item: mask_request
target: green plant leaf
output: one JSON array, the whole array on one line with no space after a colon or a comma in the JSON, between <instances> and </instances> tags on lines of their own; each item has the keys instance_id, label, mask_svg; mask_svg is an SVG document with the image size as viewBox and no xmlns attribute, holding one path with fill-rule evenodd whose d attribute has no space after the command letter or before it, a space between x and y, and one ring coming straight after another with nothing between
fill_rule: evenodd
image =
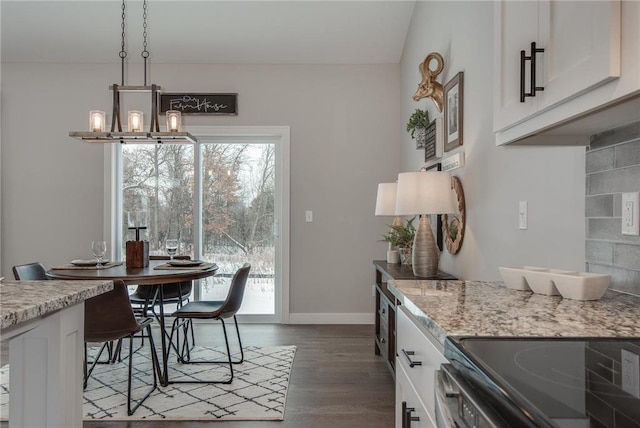
<instances>
[{"instance_id":1,"label":"green plant leaf","mask_svg":"<svg viewBox=\"0 0 640 428\"><path fill-rule=\"evenodd\" d=\"M411 138L414 139L415 137L415 128L425 128L429 125L429 121L428 112L425 110L416 109L411 115L407 124L406 125L406 129L410 134Z\"/></svg>"}]
</instances>

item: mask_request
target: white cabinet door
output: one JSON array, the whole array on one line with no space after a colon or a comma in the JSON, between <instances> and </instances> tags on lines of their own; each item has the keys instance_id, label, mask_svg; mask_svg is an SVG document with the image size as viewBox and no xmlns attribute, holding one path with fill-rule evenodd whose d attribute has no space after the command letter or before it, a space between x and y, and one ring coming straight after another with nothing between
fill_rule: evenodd
<instances>
[{"instance_id":1,"label":"white cabinet door","mask_svg":"<svg viewBox=\"0 0 640 428\"><path fill-rule=\"evenodd\" d=\"M397 343L396 372L402 368L407 375L419 400L424 406L426 413L425 418L429 418L429 424L435 425L435 384L436 372L442 364L448 362L438 347L437 340L427 332L423 331L416 323L413 317L404 306L398 306L396 318ZM398 379L398 373L395 378Z\"/></svg>"},{"instance_id":2,"label":"white cabinet door","mask_svg":"<svg viewBox=\"0 0 640 428\"><path fill-rule=\"evenodd\" d=\"M521 76L521 50L525 50L528 54L531 42L538 39L538 1L496 1L494 7L494 131L500 130L520 121L533 114L537 111L537 97L527 97L525 102L520 102ZM529 81L529 67L525 67L525 82Z\"/></svg>"},{"instance_id":3,"label":"white cabinet door","mask_svg":"<svg viewBox=\"0 0 640 428\"><path fill-rule=\"evenodd\" d=\"M504 0L495 3L494 10L495 29L494 36L494 131L499 131L525 121L539 113L578 96L620 76L621 28L620 0L602 1L565 1L561 0L521 1ZM524 82L525 93L531 92L531 62L527 61L522 66L521 51L528 57L535 56L536 64L535 70L536 86L545 88L521 101L521 87ZM532 41L545 51L537 54L530 51Z\"/></svg>"},{"instance_id":4,"label":"white cabinet door","mask_svg":"<svg viewBox=\"0 0 640 428\"><path fill-rule=\"evenodd\" d=\"M423 404L419 398L408 376L403 367L397 367L396 374L396 395L395 428L436 428L434 420L427 412Z\"/></svg>"},{"instance_id":5,"label":"white cabinet door","mask_svg":"<svg viewBox=\"0 0 640 428\"><path fill-rule=\"evenodd\" d=\"M538 110L543 110L559 103L570 99L620 76L621 13L619 0L605 1L563 1L541 1L539 5L539 19L540 27L538 43L540 47L545 48L545 52L540 54L538 60L539 70L543 73L538 80L545 86L544 92L538 92Z\"/></svg>"}]
</instances>

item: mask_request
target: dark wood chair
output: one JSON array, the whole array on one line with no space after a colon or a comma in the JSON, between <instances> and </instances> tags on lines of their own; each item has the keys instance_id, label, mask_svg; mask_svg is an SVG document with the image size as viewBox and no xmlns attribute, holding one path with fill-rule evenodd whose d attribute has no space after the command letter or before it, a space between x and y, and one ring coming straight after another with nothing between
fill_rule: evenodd
<instances>
[{"instance_id":1,"label":"dark wood chair","mask_svg":"<svg viewBox=\"0 0 640 428\"><path fill-rule=\"evenodd\" d=\"M46 274L47 269L46 269L45 265L40 262L35 262L26 264L13 266L13 273L16 280L49 280Z\"/></svg>"},{"instance_id":2,"label":"dark wood chair","mask_svg":"<svg viewBox=\"0 0 640 428\"><path fill-rule=\"evenodd\" d=\"M154 309L159 305L159 286L137 286L134 292L129 295L129 298L135 313L146 318L150 310L158 322L161 322L159 316ZM176 309L180 308L184 303L189 301L193 286L193 281L178 282L180 283L163 284L163 300L164 304L176 304ZM191 322L186 325L185 334L187 334L191 331L191 346L195 346L195 337L192 324ZM149 260L170 260L170 256L151 255ZM192 258L187 255L178 255L173 258L179 260L189 260Z\"/></svg>"},{"instance_id":3,"label":"dark wood chair","mask_svg":"<svg viewBox=\"0 0 640 428\"><path fill-rule=\"evenodd\" d=\"M159 291L158 286L138 286L133 293L130 294L130 301L134 305L134 310L146 317L149 310L153 313L156 318L159 316L155 313L155 308L159 303ZM184 302L188 302L191 294L193 285L192 280L178 283L162 285L163 289L163 300L165 304L175 303L178 309ZM170 260L169 256L150 256L150 260ZM190 256L173 256L177 260L190 260Z\"/></svg>"},{"instance_id":4,"label":"dark wood chair","mask_svg":"<svg viewBox=\"0 0 640 428\"><path fill-rule=\"evenodd\" d=\"M114 281L114 290L92 298L85 301L85 350L84 373L84 385L86 389L87 383L103 352L113 341L129 338L129 358L127 400L127 412L131 416L136 410L150 395L157 387L157 381L160 367L151 331L151 324L154 318L136 319L128 297L128 289L122 281ZM141 332L148 340L153 369L153 383L150 389L143 398L135 402L133 408L131 394L133 354L133 337ZM87 360L87 343L103 343L91 364Z\"/></svg>"},{"instance_id":5,"label":"dark wood chair","mask_svg":"<svg viewBox=\"0 0 640 428\"><path fill-rule=\"evenodd\" d=\"M165 379L169 383L231 383L233 379L233 364L241 364L244 360L244 355L236 315L242 303L246 284L251 266L249 263L245 263L234 275L226 299L222 301L200 301L190 302L180 308L171 315L175 318L172 325L171 340L182 324L193 319L212 319L221 321L223 329L228 361L192 361L188 346L176 344L172 349L180 349L177 361L187 364L213 364L218 363L229 364L230 374L229 379L217 380L193 380L170 382L168 372ZM236 330L241 355L239 360L233 361L224 319L233 318Z\"/></svg>"}]
</instances>

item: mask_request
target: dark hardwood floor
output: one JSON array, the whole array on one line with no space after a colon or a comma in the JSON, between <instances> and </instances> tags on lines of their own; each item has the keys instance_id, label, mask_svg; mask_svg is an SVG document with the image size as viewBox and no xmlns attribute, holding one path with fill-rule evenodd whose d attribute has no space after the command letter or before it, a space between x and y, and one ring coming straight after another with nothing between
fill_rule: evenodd
<instances>
[{"instance_id":1,"label":"dark hardwood floor","mask_svg":"<svg viewBox=\"0 0 640 428\"><path fill-rule=\"evenodd\" d=\"M393 380L380 356L373 355L373 325L298 325L240 324L240 329L244 346L296 345L297 349L292 370L286 406L284 421L270 422L245 421L231 422L181 422L169 421L137 422L85 422L84 427L92 428L107 427L154 428L158 427L199 428L211 427L220 428L312 428L316 427L351 428L388 428L394 426L394 406L395 392ZM222 336L215 325L196 325L196 340L199 345L219 344Z\"/></svg>"}]
</instances>

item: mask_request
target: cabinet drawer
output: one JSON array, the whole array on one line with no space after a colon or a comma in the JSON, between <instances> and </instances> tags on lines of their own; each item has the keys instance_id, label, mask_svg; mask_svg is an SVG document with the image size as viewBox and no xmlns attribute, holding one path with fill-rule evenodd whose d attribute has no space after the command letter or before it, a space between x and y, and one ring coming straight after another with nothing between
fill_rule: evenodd
<instances>
[{"instance_id":1,"label":"cabinet drawer","mask_svg":"<svg viewBox=\"0 0 640 428\"><path fill-rule=\"evenodd\" d=\"M436 339L420 329L412 319L412 315L408 314L405 307L399 306L397 313L397 344L396 369L402 366L415 388L416 392L430 414L435 411L435 395L434 391L435 375L441 364L446 362L445 357L435 343L437 343Z\"/></svg>"},{"instance_id":2,"label":"cabinet drawer","mask_svg":"<svg viewBox=\"0 0 640 428\"><path fill-rule=\"evenodd\" d=\"M397 368L396 377L396 391L395 428L435 428L435 413L429 414L412 385L410 379L402 366ZM407 422L407 416L412 417Z\"/></svg>"}]
</instances>

